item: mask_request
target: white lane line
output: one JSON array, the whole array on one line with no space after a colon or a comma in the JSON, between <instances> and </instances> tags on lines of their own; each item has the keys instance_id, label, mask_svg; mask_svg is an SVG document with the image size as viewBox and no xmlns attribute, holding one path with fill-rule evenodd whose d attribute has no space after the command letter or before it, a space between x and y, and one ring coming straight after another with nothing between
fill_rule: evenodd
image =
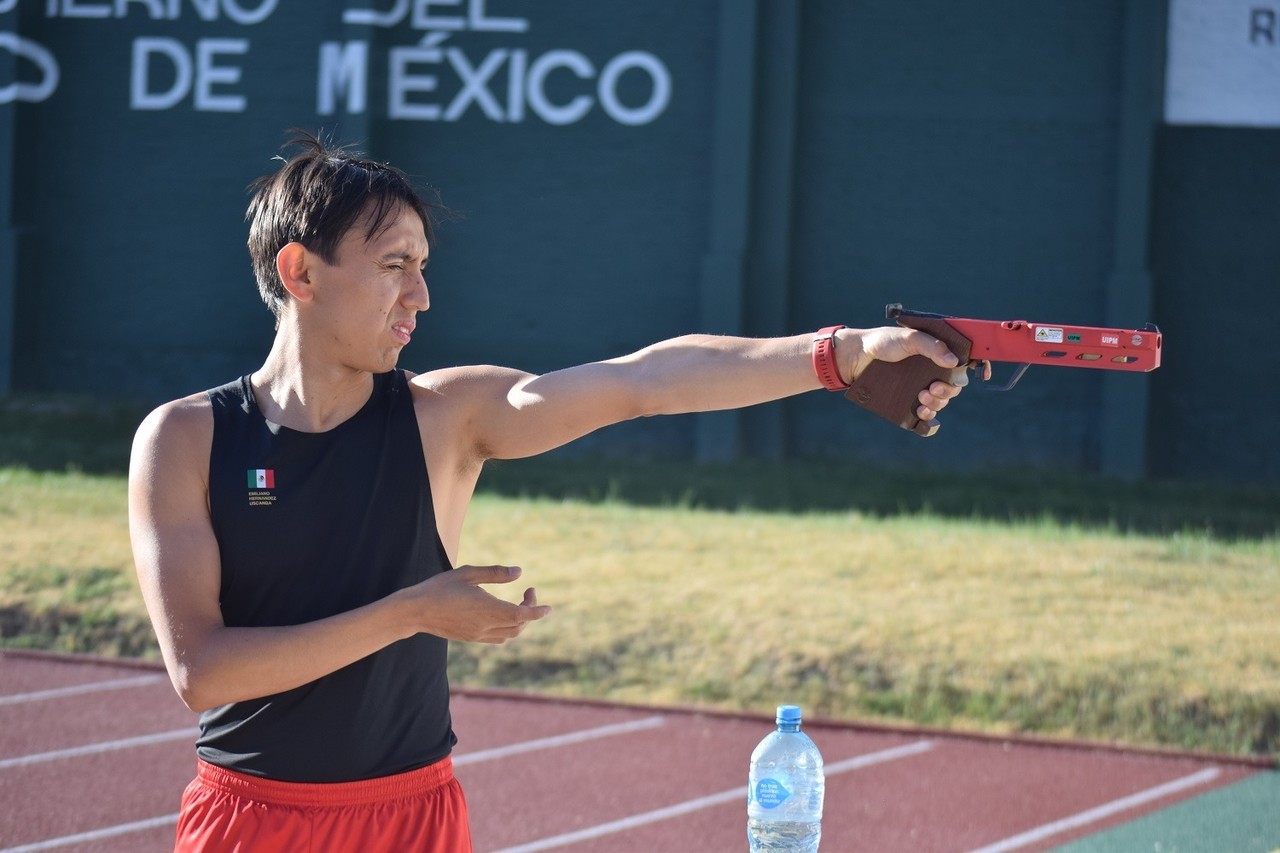
<instances>
[{"instance_id":1,"label":"white lane line","mask_svg":"<svg viewBox=\"0 0 1280 853\"><path fill-rule=\"evenodd\" d=\"M562 735L548 737L475 752L461 754L454 757L453 764L459 766L491 760L538 750L558 747L601 738L655 728L664 724L664 717L654 716L624 723L612 724Z\"/></svg>"},{"instance_id":2,"label":"white lane line","mask_svg":"<svg viewBox=\"0 0 1280 853\"><path fill-rule=\"evenodd\" d=\"M95 841L164 826L176 824L178 817L177 813L168 815L53 839L2 849L0 853L35 853L69 845Z\"/></svg>"},{"instance_id":3,"label":"white lane line","mask_svg":"<svg viewBox=\"0 0 1280 853\"><path fill-rule=\"evenodd\" d=\"M1102 820L1115 814L1212 781L1221 774L1221 768L1211 767L1190 775L1102 805L1063 819L1049 823L976 850L972 853L1001 853L1021 848L1057 834Z\"/></svg>"},{"instance_id":4,"label":"white lane line","mask_svg":"<svg viewBox=\"0 0 1280 853\"><path fill-rule=\"evenodd\" d=\"M922 754L933 749L936 745L935 741L924 740L848 759L825 766L823 773L827 776L859 769L877 764Z\"/></svg>"},{"instance_id":5,"label":"white lane line","mask_svg":"<svg viewBox=\"0 0 1280 853\"><path fill-rule=\"evenodd\" d=\"M456 756L453 763L457 766L487 761L523 753L551 748L654 728L663 724L665 718L656 716L618 724L613 724L566 734L533 740ZM199 729L185 728L177 730L5 759L0 759L0 770L44 762L148 745L186 738L196 739Z\"/></svg>"},{"instance_id":6,"label":"white lane line","mask_svg":"<svg viewBox=\"0 0 1280 853\"><path fill-rule=\"evenodd\" d=\"M57 760L149 745L183 739L189 739L194 742L199 733L198 729L189 728L99 743L0 760L0 770Z\"/></svg>"},{"instance_id":7,"label":"white lane line","mask_svg":"<svg viewBox=\"0 0 1280 853\"><path fill-rule=\"evenodd\" d=\"M624 723L607 725L562 735L543 738L455 756L453 762L455 766L482 762L533 751L558 747L595 739L655 728L664 724L664 717L654 716ZM124 824L1 850L0 853L29 853L141 831L178 822L178 813L137 822ZM0 762L0 768L118 749L198 735L198 730L185 729L177 731L6 760Z\"/></svg>"},{"instance_id":8,"label":"white lane line","mask_svg":"<svg viewBox=\"0 0 1280 853\"><path fill-rule=\"evenodd\" d=\"M163 675L145 675L104 681L100 681L46 690L4 696L0 696L0 706L11 705L105 691L131 688L150 685L167 681L167 677Z\"/></svg>"},{"instance_id":9,"label":"white lane line","mask_svg":"<svg viewBox=\"0 0 1280 853\"><path fill-rule=\"evenodd\" d=\"M736 801L746 802L747 788L743 785L725 791L576 831L542 839L497 851L497 853L533 853L593 839L676 817L713 806ZM825 776L830 776L921 754L930 750L936 745L933 741L920 741L856 757L825 766Z\"/></svg>"}]
</instances>

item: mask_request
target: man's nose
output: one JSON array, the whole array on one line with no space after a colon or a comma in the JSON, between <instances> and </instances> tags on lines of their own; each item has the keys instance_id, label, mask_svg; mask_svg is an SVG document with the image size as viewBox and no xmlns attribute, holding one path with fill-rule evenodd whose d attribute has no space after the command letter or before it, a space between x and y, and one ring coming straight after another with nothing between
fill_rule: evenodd
<instances>
[{"instance_id":1,"label":"man's nose","mask_svg":"<svg viewBox=\"0 0 1280 853\"><path fill-rule=\"evenodd\" d=\"M428 309L430 304L428 287L424 277L420 271L415 277L403 300L405 305L419 311L424 311Z\"/></svg>"}]
</instances>

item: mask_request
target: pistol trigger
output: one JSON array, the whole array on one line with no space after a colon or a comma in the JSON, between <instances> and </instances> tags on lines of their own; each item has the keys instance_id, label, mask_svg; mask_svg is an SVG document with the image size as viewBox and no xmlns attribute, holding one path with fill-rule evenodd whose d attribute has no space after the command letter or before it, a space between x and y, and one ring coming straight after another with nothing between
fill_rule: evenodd
<instances>
[{"instance_id":1,"label":"pistol trigger","mask_svg":"<svg viewBox=\"0 0 1280 853\"><path fill-rule=\"evenodd\" d=\"M989 381L991 376L991 362L980 359L971 359L965 366L966 370L973 371L985 382Z\"/></svg>"},{"instance_id":2,"label":"pistol trigger","mask_svg":"<svg viewBox=\"0 0 1280 853\"><path fill-rule=\"evenodd\" d=\"M1009 380L1006 384L996 386L984 385L984 388L989 391L1008 391L1012 389L1030 367L1030 363L1020 363L1017 367Z\"/></svg>"}]
</instances>

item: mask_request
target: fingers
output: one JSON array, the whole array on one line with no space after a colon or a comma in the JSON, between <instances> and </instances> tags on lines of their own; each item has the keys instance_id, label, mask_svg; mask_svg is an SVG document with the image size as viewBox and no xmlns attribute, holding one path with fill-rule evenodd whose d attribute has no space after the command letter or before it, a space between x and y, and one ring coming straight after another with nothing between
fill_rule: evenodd
<instances>
[{"instance_id":1,"label":"fingers","mask_svg":"<svg viewBox=\"0 0 1280 853\"><path fill-rule=\"evenodd\" d=\"M536 592L531 588L525 591L521 605L512 605L511 620L494 626L477 641L493 644L501 644L520 635L530 623L546 617L553 610L549 605L536 605Z\"/></svg>"},{"instance_id":2,"label":"fingers","mask_svg":"<svg viewBox=\"0 0 1280 853\"><path fill-rule=\"evenodd\" d=\"M517 637L527 628L530 623L546 617L551 611L551 607L545 605L529 606L523 605L511 605L512 611L504 615L502 619L467 639L471 641L499 645Z\"/></svg>"},{"instance_id":3,"label":"fingers","mask_svg":"<svg viewBox=\"0 0 1280 853\"><path fill-rule=\"evenodd\" d=\"M956 368L951 383L936 381L918 395L920 405L917 410L917 416L923 421L932 421L947 404L949 400L955 398L968 383L966 368ZM990 381L992 373L992 365L990 361L970 362L970 364L980 370L984 381Z\"/></svg>"},{"instance_id":4,"label":"fingers","mask_svg":"<svg viewBox=\"0 0 1280 853\"><path fill-rule=\"evenodd\" d=\"M473 584L492 583L509 583L519 578L522 572L521 567L496 565L484 566L465 565L455 569L456 573L463 576L465 582Z\"/></svg>"},{"instance_id":5,"label":"fingers","mask_svg":"<svg viewBox=\"0 0 1280 853\"><path fill-rule=\"evenodd\" d=\"M916 330L907 330L907 336L906 347L915 354L926 356L939 366L946 368L954 368L960 365L958 358L947 346L944 342L924 332Z\"/></svg>"},{"instance_id":6,"label":"fingers","mask_svg":"<svg viewBox=\"0 0 1280 853\"><path fill-rule=\"evenodd\" d=\"M922 421L932 421L936 416L948 403L952 399L958 395L963 389L959 386L935 380L927 389L921 391L918 396L920 405L915 412Z\"/></svg>"},{"instance_id":7,"label":"fingers","mask_svg":"<svg viewBox=\"0 0 1280 853\"><path fill-rule=\"evenodd\" d=\"M924 355L940 367L952 369L959 367L959 360L942 341L922 331L900 327L879 327L874 329L860 331L849 338L857 344L848 348L852 369L847 374L856 379L873 360L899 362L915 355Z\"/></svg>"},{"instance_id":8,"label":"fingers","mask_svg":"<svg viewBox=\"0 0 1280 853\"><path fill-rule=\"evenodd\" d=\"M853 374L855 380L872 360L899 362L916 355L924 356L940 367L950 371L950 381L935 381L919 393L916 414L921 421L932 422L938 414L968 383L966 368L944 342L923 331L901 327L881 327L860 333L861 351L855 354ZM990 377L990 363L984 367L984 378Z\"/></svg>"},{"instance_id":9,"label":"fingers","mask_svg":"<svg viewBox=\"0 0 1280 853\"><path fill-rule=\"evenodd\" d=\"M465 582L475 585L487 583L509 583L519 578L522 573L522 568L514 566L473 566L467 565L454 570L465 575ZM543 618L551 612L551 606L537 604L536 588L530 587L524 590L522 602L518 605L505 605L514 608L520 624L525 622Z\"/></svg>"},{"instance_id":10,"label":"fingers","mask_svg":"<svg viewBox=\"0 0 1280 853\"><path fill-rule=\"evenodd\" d=\"M522 602L518 607L523 622L535 621L549 615L552 609L550 605L539 605L537 601L536 590L531 587L525 590Z\"/></svg>"},{"instance_id":11,"label":"fingers","mask_svg":"<svg viewBox=\"0 0 1280 853\"><path fill-rule=\"evenodd\" d=\"M508 583L521 576L520 567L464 565L407 588L404 592L418 605L420 631L463 642L502 643L519 635L529 623L546 617L553 610L550 606L538 604L536 592L533 588L525 588L522 601L518 604L498 598L483 587L487 584Z\"/></svg>"}]
</instances>

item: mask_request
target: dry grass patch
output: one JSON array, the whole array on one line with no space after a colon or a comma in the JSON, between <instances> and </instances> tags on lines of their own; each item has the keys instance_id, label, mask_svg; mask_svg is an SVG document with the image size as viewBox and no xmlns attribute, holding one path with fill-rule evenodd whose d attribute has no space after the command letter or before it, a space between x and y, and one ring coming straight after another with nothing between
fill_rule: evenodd
<instances>
[{"instance_id":1,"label":"dry grass patch","mask_svg":"<svg viewBox=\"0 0 1280 853\"><path fill-rule=\"evenodd\" d=\"M457 650L454 672L463 681L655 702L692 702L766 710L780 700L796 700L829 715L905 717L923 722L1123 739L1245 752L1277 749L1276 710L1280 705L1280 628L1272 604L1280 593L1280 549L1274 539L1235 544L1085 531L1048 522L1018 526L917 517L873 519L845 512L803 515L637 508L619 504L524 502L481 498L470 517L463 561L517 563L555 613L504 648Z\"/></svg>"},{"instance_id":2,"label":"dry grass patch","mask_svg":"<svg viewBox=\"0 0 1280 853\"><path fill-rule=\"evenodd\" d=\"M98 477L75 473L63 474L37 473L15 469L0 469L0 641L3 645L134 656L158 653L135 579L128 537L124 480L119 477Z\"/></svg>"}]
</instances>

